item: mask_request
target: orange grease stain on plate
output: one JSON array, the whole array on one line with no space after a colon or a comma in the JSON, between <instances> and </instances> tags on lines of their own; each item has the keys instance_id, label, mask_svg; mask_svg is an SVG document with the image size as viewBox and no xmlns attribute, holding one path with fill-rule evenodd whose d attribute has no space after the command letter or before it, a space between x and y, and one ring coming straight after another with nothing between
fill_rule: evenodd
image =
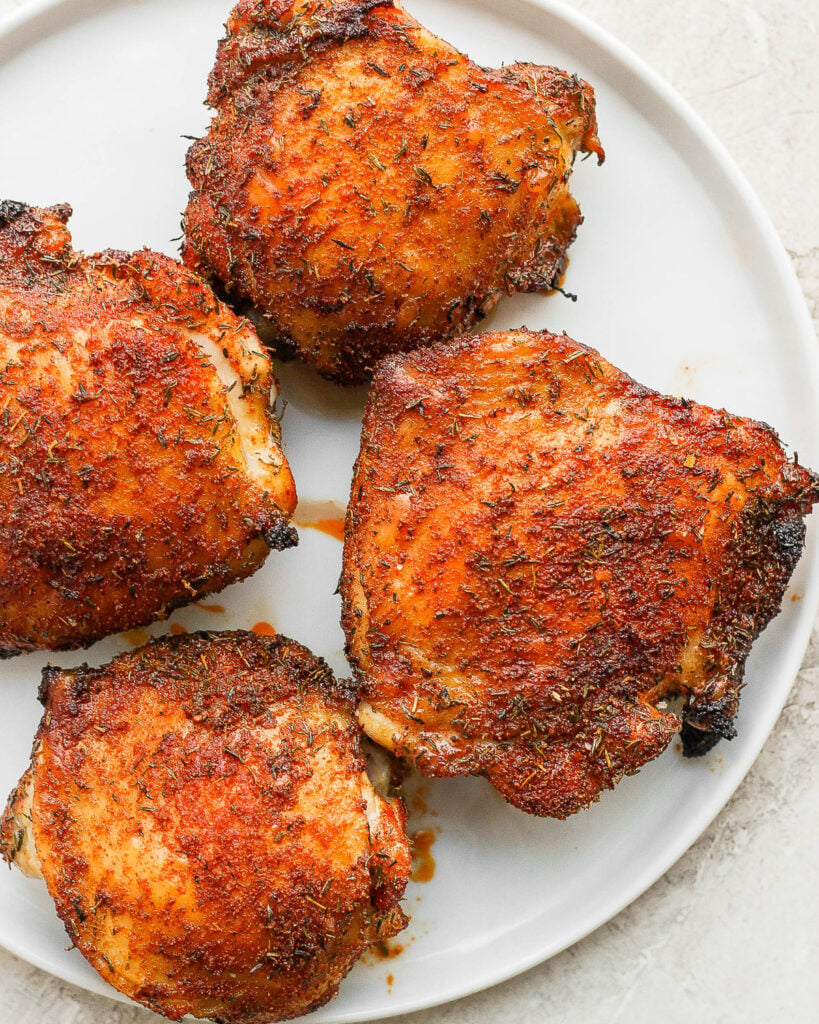
<instances>
[{"instance_id":1,"label":"orange grease stain on plate","mask_svg":"<svg viewBox=\"0 0 819 1024\"><path fill-rule=\"evenodd\" d=\"M170 625L169 632L173 635L180 635L187 634L188 630L185 626L179 623L174 622Z\"/></svg>"},{"instance_id":2,"label":"orange grease stain on plate","mask_svg":"<svg viewBox=\"0 0 819 1024\"><path fill-rule=\"evenodd\" d=\"M428 804L428 788L426 783L422 782L417 787L410 798L409 803L409 808L412 814L422 815L437 816L438 812Z\"/></svg>"},{"instance_id":3,"label":"orange grease stain on plate","mask_svg":"<svg viewBox=\"0 0 819 1024\"><path fill-rule=\"evenodd\" d=\"M381 940L370 946L361 956L361 960L365 965L374 966L396 958L405 952L416 939L416 935L402 936L398 937L403 941L399 942L392 940Z\"/></svg>"},{"instance_id":4,"label":"orange grease stain on plate","mask_svg":"<svg viewBox=\"0 0 819 1024\"><path fill-rule=\"evenodd\" d=\"M384 941L378 941L370 948L370 952L378 960L387 960L395 958L405 951L405 946L401 944Z\"/></svg>"},{"instance_id":5,"label":"orange grease stain on plate","mask_svg":"<svg viewBox=\"0 0 819 1024\"><path fill-rule=\"evenodd\" d=\"M344 527L346 512L344 504L334 500L311 500L307 499L299 502L293 522L299 528L311 528L327 534L340 541L344 541Z\"/></svg>"},{"instance_id":6,"label":"orange grease stain on plate","mask_svg":"<svg viewBox=\"0 0 819 1024\"><path fill-rule=\"evenodd\" d=\"M402 936L403 942L399 943L394 941L383 941L377 942L371 946L362 954L360 961L364 966L374 967L394 959L407 951L408 947L416 940L417 935L410 935L406 937ZM387 987L390 994L394 983L394 974L390 971L385 977Z\"/></svg>"},{"instance_id":7,"label":"orange grease stain on plate","mask_svg":"<svg viewBox=\"0 0 819 1024\"><path fill-rule=\"evenodd\" d=\"M277 632L275 628L269 623L261 620L251 627L251 632L264 636L275 636Z\"/></svg>"},{"instance_id":8,"label":"orange grease stain on plate","mask_svg":"<svg viewBox=\"0 0 819 1024\"><path fill-rule=\"evenodd\" d=\"M139 647L149 643L150 637L145 628L137 628L121 633L122 637L133 647Z\"/></svg>"},{"instance_id":9,"label":"orange grease stain on plate","mask_svg":"<svg viewBox=\"0 0 819 1024\"><path fill-rule=\"evenodd\" d=\"M796 593L796 594L791 595L790 599L792 602L796 602L802 600L804 596L805 595L801 594Z\"/></svg>"},{"instance_id":10,"label":"orange grease stain on plate","mask_svg":"<svg viewBox=\"0 0 819 1024\"><path fill-rule=\"evenodd\" d=\"M325 518L312 522L307 522L298 524L305 528L315 529L325 533L340 541L344 542L344 527L345 521L344 517L334 517L332 518Z\"/></svg>"},{"instance_id":11,"label":"orange grease stain on plate","mask_svg":"<svg viewBox=\"0 0 819 1024\"><path fill-rule=\"evenodd\" d=\"M431 829L420 829L411 834L412 856L412 866L411 881L418 883L429 882L434 876L436 864L431 848L436 839L436 832Z\"/></svg>"},{"instance_id":12,"label":"orange grease stain on plate","mask_svg":"<svg viewBox=\"0 0 819 1024\"><path fill-rule=\"evenodd\" d=\"M225 612L225 609L223 605L215 603L210 603L196 602L196 607L213 614L221 614Z\"/></svg>"}]
</instances>

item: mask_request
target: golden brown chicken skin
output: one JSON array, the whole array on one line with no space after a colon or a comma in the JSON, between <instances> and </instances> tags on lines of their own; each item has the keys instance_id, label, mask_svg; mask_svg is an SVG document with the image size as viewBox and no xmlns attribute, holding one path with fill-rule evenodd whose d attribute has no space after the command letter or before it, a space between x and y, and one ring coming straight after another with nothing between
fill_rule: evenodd
<instances>
[{"instance_id":1,"label":"golden brown chicken skin","mask_svg":"<svg viewBox=\"0 0 819 1024\"><path fill-rule=\"evenodd\" d=\"M0 849L7 860L45 880L70 938L103 978L129 997L175 1020L187 1013L233 1024L257 1024L298 1016L332 999L341 981L368 945L399 932L407 922L398 905L411 870L403 807L376 794L365 772L351 688L335 680L325 663L291 640L239 632L166 638L119 657L100 669L45 670L41 695L45 708L30 767L10 800L0 830Z\"/></svg>"},{"instance_id":2,"label":"golden brown chicken skin","mask_svg":"<svg viewBox=\"0 0 819 1024\"><path fill-rule=\"evenodd\" d=\"M576 151L603 153L597 138L593 90L583 81L555 68L516 63L495 71L480 68L390 0L243 0L232 10L210 79L208 101L216 113L207 135L192 146L186 166L193 189L185 217L185 263L225 288L234 301L250 301L268 322L273 341L316 366L323 375L347 384L368 378L377 358L446 338L471 326L505 293L554 288L581 216L567 185Z\"/></svg>"},{"instance_id":3,"label":"golden brown chicken skin","mask_svg":"<svg viewBox=\"0 0 819 1024\"><path fill-rule=\"evenodd\" d=\"M211 290L177 262L147 250L132 254L110 251L88 257L73 250L66 225L71 208L36 209L9 202L0 204L0 657L38 648L58 649L85 646L110 633L146 624L177 606L254 573L271 549L286 547L297 541L288 521L295 508L295 490L271 404L278 392L271 365L252 327L216 300Z\"/></svg>"},{"instance_id":4,"label":"golden brown chicken skin","mask_svg":"<svg viewBox=\"0 0 819 1024\"><path fill-rule=\"evenodd\" d=\"M370 736L432 775L484 774L508 801L533 814L564 817L596 801L600 792L660 753L681 728L686 754L704 753L721 737L731 737L746 658L754 639L775 614L803 545L803 517L819 498L819 478L786 457L774 432L763 424L680 399L664 397L638 384L594 352L566 337L523 331L491 333L385 360L374 378L352 487L341 585L348 652L362 686L361 722ZM683 695L682 717L665 708L664 697Z\"/></svg>"}]
</instances>

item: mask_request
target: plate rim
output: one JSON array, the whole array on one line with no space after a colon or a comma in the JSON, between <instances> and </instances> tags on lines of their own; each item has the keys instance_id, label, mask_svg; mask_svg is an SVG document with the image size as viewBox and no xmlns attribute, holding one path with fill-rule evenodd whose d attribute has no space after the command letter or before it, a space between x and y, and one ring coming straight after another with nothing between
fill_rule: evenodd
<instances>
[{"instance_id":1,"label":"plate rim","mask_svg":"<svg viewBox=\"0 0 819 1024\"><path fill-rule=\"evenodd\" d=\"M779 719L802 663L819 611L819 543L815 536L802 555L808 573L804 593L789 633L780 674L787 681L759 735L735 764L716 781L711 794L677 831L664 850L607 904L603 913L589 913L565 936L500 966L465 985L459 982L424 998L402 999L395 992L385 1010L333 1013L333 1003L309 1017L323 1024L354 1024L429 1009L484 990L523 973L572 946L614 918L656 883L691 847L725 807L747 775ZM555 19L613 61L618 72L628 81L633 91L623 94L629 102L652 94L668 113L701 143L704 157L720 174L741 204L747 226L752 227L777 276L776 285L795 322L794 342L815 389L819 392L819 353L807 304L792 263L770 217L747 178L716 133L686 99L644 59L589 16L568 6L563 0L515 0L513 5L533 16ZM29 0L0 18L0 43L30 23L62 11L70 25L108 7L102 0ZM93 975L88 986L36 953L0 933L0 947L60 980L127 1005L138 1005ZM469 0L483 9L498 9L494 0Z\"/></svg>"}]
</instances>

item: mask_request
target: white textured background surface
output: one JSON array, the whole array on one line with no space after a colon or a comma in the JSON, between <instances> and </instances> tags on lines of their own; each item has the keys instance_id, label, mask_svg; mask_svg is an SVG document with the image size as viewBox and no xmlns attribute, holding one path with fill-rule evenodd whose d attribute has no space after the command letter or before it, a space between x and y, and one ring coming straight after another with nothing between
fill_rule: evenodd
<instances>
[{"instance_id":1,"label":"white textured background surface","mask_svg":"<svg viewBox=\"0 0 819 1024\"><path fill-rule=\"evenodd\" d=\"M815 692L819 679L819 630L812 643L788 703L763 752L732 801L703 836L666 876L622 914L573 948L516 979L478 995L429 1011L392 1019L396 1024L493 1024L497 1021L567 1024L700 1024L813 1024L819 1020L819 718ZM819 314L819 196L816 185L819 156L819 10L813 0L688 0L659 5L655 0L568 0L570 6L592 17L642 56L685 96L721 138L760 195L794 263L815 320ZM0 1024L145 1024L162 1019L145 1010L125 1007L71 987L0 951ZM0 0L1 16L26 0Z\"/></svg>"}]
</instances>

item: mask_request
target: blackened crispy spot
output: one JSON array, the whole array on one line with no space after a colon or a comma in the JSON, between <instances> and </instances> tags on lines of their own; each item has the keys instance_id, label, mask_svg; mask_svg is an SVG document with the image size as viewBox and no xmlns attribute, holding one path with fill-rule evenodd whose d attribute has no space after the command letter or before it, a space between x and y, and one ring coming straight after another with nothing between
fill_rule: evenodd
<instances>
[{"instance_id":1,"label":"blackened crispy spot","mask_svg":"<svg viewBox=\"0 0 819 1024\"><path fill-rule=\"evenodd\" d=\"M25 213L29 208L23 203L15 201L5 200L0 203L0 228L4 228Z\"/></svg>"},{"instance_id":2,"label":"blackened crispy spot","mask_svg":"<svg viewBox=\"0 0 819 1024\"><path fill-rule=\"evenodd\" d=\"M297 57L304 59L308 52L325 49L367 35L369 31L367 16L377 8L394 8L394 0L354 0L329 6L321 17L314 20L296 15L283 29L276 15L271 16L269 4L257 4L247 7L241 14L252 26L234 36L228 35L219 44L216 64L209 77L208 104L215 107L223 96L232 90L238 90L245 81L257 74L267 74L278 65L285 68Z\"/></svg>"},{"instance_id":3,"label":"blackened crispy spot","mask_svg":"<svg viewBox=\"0 0 819 1024\"><path fill-rule=\"evenodd\" d=\"M46 704L51 686L55 679L62 675L62 670L54 666L48 665L42 670L41 679L38 690L38 699L42 704Z\"/></svg>"},{"instance_id":4,"label":"blackened crispy spot","mask_svg":"<svg viewBox=\"0 0 819 1024\"><path fill-rule=\"evenodd\" d=\"M801 556L805 538L806 529L804 521L794 512L786 518L776 519L772 525L772 532L779 548L791 572Z\"/></svg>"},{"instance_id":5,"label":"blackened crispy spot","mask_svg":"<svg viewBox=\"0 0 819 1024\"><path fill-rule=\"evenodd\" d=\"M709 753L722 737L711 731L694 727L687 722L684 721L680 734L683 750L683 756L687 758L701 757Z\"/></svg>"},{"instance_id":6,"label":"blackened crispy spot","mask_svg":"<svg viewBox=\"0 0 819 1024\"><path fill-rule=\"evenodd\" d=\"M732 715L726 710L730 702L726 700L700 703L683 714L683 724L680 735L683 747L683 755L688 758L704 756L722 739L733 740L737 734Z\"/></svg>"},{"instance_id":7,"label":"blackened crispy spot","mask_svg":"<svg viewBox=\"0 0 819 1024\"><path fill-rule=\"evenodd\" d=\"M262 536L270 549L281 551L298 545L298 535L295 529L289 525L282 519L277 522L273 527L264 531Z\"/></svg>"}]
</instances>

